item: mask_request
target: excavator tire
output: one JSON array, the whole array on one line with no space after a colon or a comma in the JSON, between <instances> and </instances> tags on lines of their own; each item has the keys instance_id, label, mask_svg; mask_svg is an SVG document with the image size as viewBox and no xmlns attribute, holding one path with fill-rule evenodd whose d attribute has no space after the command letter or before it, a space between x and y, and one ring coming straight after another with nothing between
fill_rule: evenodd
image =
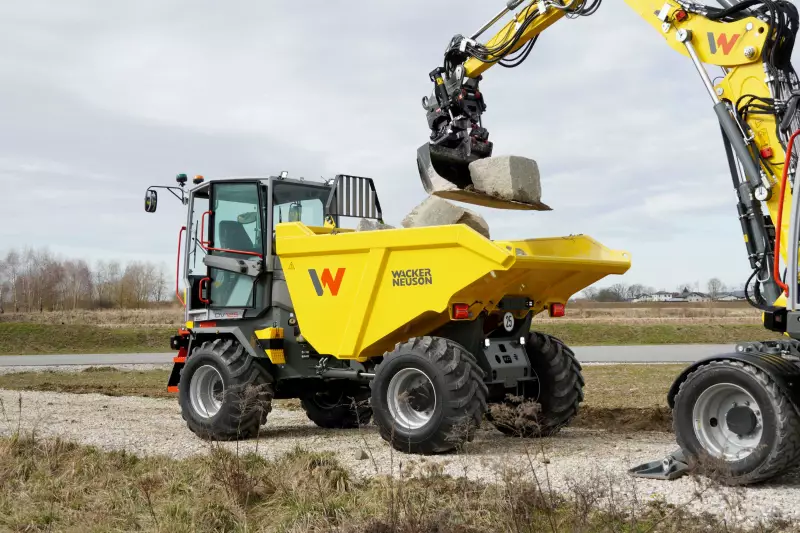
<instances>
[{"instance_id":1,"label":"excavator tire","mask_svg":"<svg viewBox=\"0 0 800 533\"><path fill-rule=\"evenodd\" d=\"M301 405L309 419L319 427L334 429L350 429L362 427L368 424L372 416L372 410L369 404L370 390L366 387L357 386L350 382L342 384L330 384L326 390L311 392L301 397Z\"/></svg>"},{"instance_id":2,"label":"excavator tire","mask_svg":"<svg viewBox=\"0 0 800 533\"><path fill-rule=\"evenodd\" d=\"M742 485L763 481L776 475L797 463L800 458L800 418L791 402L781 391L768 374L751 365L739 361L716 360L697 368L683 381L675 398L673 410L673 426L677 441L692 464L727 484Z\"/></svg>"},{"instance_id":3,"label":"excavator tire","mask_svg":"<svg viewBox=\"0 0 800 533\"><path fill-rule=\"evenodd\" d=\"M397 450L408 453L431 454L451 451L472 440L486 410L487 388L483 381L484 373L473 356L461 345L446 338L427 336L412 339L395 347L375 369L375 376L371 383L371 403L374 413L374 421L382 438L388 442Z\"/></svg>"},{"instance_id":4,"label":"excavator tire","mask_svg":"<svg viewBox=\"0 0 800 533\"><path fill-rule=\"evenodd\" d=\"M179 392L179 401L183 417L191 431L202 438L212 440L236 440L256 437L270 410L274 394L272 377L266 368L248 353L235 339L219 338L204 343L191 352L181 373Z\"/></svg>"},{"instance_id":5,"label":"excavator tire","mask_svg":"<svg viewBox=\"0 0 800 533\"><path fill-rule=\"evenodd\" d=\"M582 368L571 349L558 339L546 334L530 332L525 347L530 364L538 379L537 381L520 382L519 390L514 394L507 395L504 401L490 404L487 418L501 432L511 436L531 438L546 437L554 434L571 422L577 414L584 397L584 380L581 372Z\"/></svg>"}]
</instances>

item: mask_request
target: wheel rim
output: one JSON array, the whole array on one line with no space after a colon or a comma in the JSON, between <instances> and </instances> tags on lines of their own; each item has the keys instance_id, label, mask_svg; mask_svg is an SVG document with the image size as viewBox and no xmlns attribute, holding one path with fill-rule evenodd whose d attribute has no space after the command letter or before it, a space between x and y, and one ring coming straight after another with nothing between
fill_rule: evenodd
<instances>
[{"instance_id":1,"label":"wheel rim","mask_svg":"<svg viewBox=\"0 0 800 533\"><path fill-rule=\"evenodd\" d=\"M197 369L192 377L189 393L191 405L197 414L204 418L210 418L218 413L222 405L224 394L224 384L221 375L217 369L210 365L203 365Z\"/></svg>"},{"instance_id":2,"label":"wheel rim","mask_svg":"<svg viewBox=\"0 0 800 533\"><path fill-rule=\"evenodd\" d=\"M703 448L712 456L730 461L738 461L746 458L759 446L763 432L763 421L760 407L751 394L741 386L729 383L721 383L712 386L702 392L695 403L693 410L694 431L697 438ZM732 415L743 412L743 407L752 413L753 426L739 434L728 426Z\"/></svg>"},{"instance_id":3,"label":"wheel rim","mask_svg":"<svg viewBox=\"0 0 800 533\"><path fill-rule=\"evenodd\" d=\"M396 373L390 380L387 391L389 411L393 419L398 425L407 429L417 429L423 427L431 420L437 404L436 393L431 379L421 370L414 368L405 368Z\"/></svg>"}]
</instances>

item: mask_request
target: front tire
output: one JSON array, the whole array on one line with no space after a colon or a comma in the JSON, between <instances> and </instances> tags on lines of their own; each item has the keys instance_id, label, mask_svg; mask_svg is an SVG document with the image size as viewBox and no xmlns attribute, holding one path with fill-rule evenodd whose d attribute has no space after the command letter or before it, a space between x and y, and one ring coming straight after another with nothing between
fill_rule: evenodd
<instances>
[{"instance_id":1,"label":"front tire","mask_svg":"<svg viewBox=\"0 0 800 533\"><path fill-rule=\"evenodd\" d=\"M371 402L375 421L381 436L397 450L410 453L431 454L450 451L473 439L486 409L487 388L483 381L483 373L474 357L461 345L448 339L427 336L413 339L399 345L377 366L371 386L372 390Z\"/></svg>"},{"instance_id":2,"label":"front tire","mask_svg":"<svg viewBox=\"0 0 800 533\"><path fill-rule=\"evenodd\" d=\"M768 375L755 367L738 361L722 360L710 362L693 371L680 386L673 408L673 426L677 442L694 464L705 462L714 475L729 484L747 484L762 481L774 476L796 463L800 455L800 419L791 404Z\"/></svg>"},{"instance_id":3,"label":"front tire","mask_svg":"<svg viewBox=\"0 0 800 533\"><path fill-rule=\"evenodd\" d=\"M273 378L262 364L246 352L241 344L234 340L221 338L206 342L191 352L181 373L179 392L179 401L183 417L191 431L202 438L214 440L235 440L255 437L271 409L271 404L274 393L272 385Z\"/></svg>"}]
</instances>

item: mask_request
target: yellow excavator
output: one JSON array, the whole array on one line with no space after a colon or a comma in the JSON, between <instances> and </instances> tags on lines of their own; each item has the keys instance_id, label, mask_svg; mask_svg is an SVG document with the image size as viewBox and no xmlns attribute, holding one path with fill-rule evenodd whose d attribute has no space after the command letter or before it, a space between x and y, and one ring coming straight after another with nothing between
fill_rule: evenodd
<instances>
[{"instance_id":1,"label":"yellow excavator","mask_svg":"<svg viewBox=\"0 0 800 533\"><path fill-rule=\"evenodd\" d=\"M765 328L783 333L782 340L739 343L733 351L693 363L676 379L667 397L673 411L674 431L680 448L665 458L630 470L635 475L658 478L676 478L701 457L712 457L724 462L727 481L751 484L771 477L800 461L800 303L798 299L798 253L800 202L793 202L792 192L800 183L793 144L800 131L800 83L790 61L798 26L798 9L785 0L719 0L719 7L680 0L625 0L675 50L696 66L698 92L705 88L720 126L724 149L738 201L736 207L751 272L745 290L749 303L762 311ZM431 71L432 93L422 99L431 137L417 152L420 176L426 192L436 196L500 209L542 209L537 205L481 189L472 171L476 162L492 157L493 145L481 118L487 107L479 85L485 72L493 66L515 67L526 61L542 31L562 20L593 15L601 6L601 0L509 0L505 8L470 36L455 35L447 45L442 65ZM480 38L495 26L501 28L486 42ZM712 77L706 66L722 69L719 76Z\"/></svg>"}]
</instances>

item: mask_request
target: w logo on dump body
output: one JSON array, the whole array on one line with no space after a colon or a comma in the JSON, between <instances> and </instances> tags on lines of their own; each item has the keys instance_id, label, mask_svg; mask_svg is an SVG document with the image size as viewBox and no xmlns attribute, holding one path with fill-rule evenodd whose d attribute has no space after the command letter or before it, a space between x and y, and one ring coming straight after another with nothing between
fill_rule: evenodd
<instances>
[{"instance_id":1,"label":"w logo on dump body","mask_svg":"<svg viewBox=\"0 0 800 533\"><path fill-rule=\"evenodd\" d=\"M708 32L708 40L711 54L716 54L719 47L724 55L729 55L740 36L740 34L733 34L730 38L726 33L721 33L716 37L713 32Z\"/></svg>"},{"instance_id":2,"label":"w logo on dump body","mask_svg":"<svg viewBox=\"0 0 800 533\"><path fill-rule=\"evenodd\" d=\"M326 268L322 272L321 276L318 274L316 269L309 269L309 274L316 292L317 296L323 296L325 287L329 290L332 296L337 296L345 273L346 268L338 268L335 277L332 274L330 270Z\"/></svg>"}]
</instances>

